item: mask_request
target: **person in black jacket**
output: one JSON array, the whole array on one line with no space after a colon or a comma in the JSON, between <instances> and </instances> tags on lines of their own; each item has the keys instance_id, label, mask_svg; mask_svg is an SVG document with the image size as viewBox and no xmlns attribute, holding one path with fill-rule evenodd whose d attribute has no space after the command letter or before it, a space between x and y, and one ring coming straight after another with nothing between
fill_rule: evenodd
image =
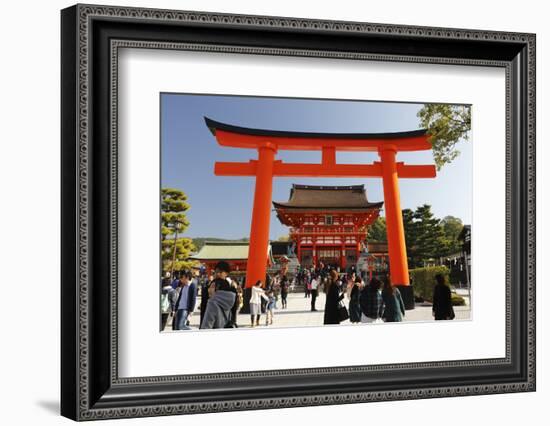
<instances>
[{"instance_id":1,"label":"person in black jacket","mask_svg":"<svg viewBox=\"0 0 550 426\"><path fill-rule=\"evenodd\" d=\"M366 323L376 323L381 319L385 306L382 297L380 289L382 285L381 281L377 278L373 277L365 288L361 292L359 300L362 313L361 318L361 322Z\"/></svg>"},{"instance_id":2,"label":"person in black jacket","mask_svg":"<svg viewBox=\"0 0 550 426\"><path fill-rule=\"evenodd\" d=\"M358 277L353 280L353 277L350 277L349 284L347 284L351 287L350 296L349 307L350 323L359 323L361 320L361 315L362 313L360 303L360 296L362 288L362 280Z\"/></svg>"},{"instance_id":3,"label":"person in black jacket","mask_svg":"<svg viewBox=\"0 0 550 426\"><path fill-rule=\"evenodd\" d=\"M289 287L288 279L285 274L282 274L281 280L280 283L280 290L282 306L282 310L287 308L287 299Z\"/></svg>"},{"instance_id":4,"label":"person in black jacket","mask_svg":"<svg viewBox=\"0 0 550 426\"><path fill-rule=\"evenodd\" d=\"M192 329L188 325L188 318L192 315L195 308L196 300L196 286L192 281L193 276L191 272L185 271L180 275L179 286L174 290L173 299L176 301L173 307L174 316L173 323L173 330L188 330Z\"/></svg>"},{"instance_id":5,"label":"person in black jacket","mask_svg":"<svg viewBox=\"0 0 550 426\"><path fill-rule=\"evenodd\" d=\"M214 276L211 274L203 280L201 287L201 291L200 312L200 320L199 324L202 323L204 315L205 314L209 296L208 291L208 289L211 283L214 279Z\"/></svg>"},{"instance_id":6,"label":"person in black jacket","mask_svg":"<svg viewBox=\"0 0 550 426\"><path fill-rule=\"evenodd\" d=\"M435 277L436 281L436 285L434 286L433 297L433 304L432 313L436 321L437 320L452 320L455 316L451 300L451 291L449 286L445 282L445 277L441 274L437 274Z\"/></svg>"},{"instance_id":7,"label":"person in black jacket","mask_svg":"<svg viewBox=\"0 0 550 426\"><path fill-rule=\"evenodd\" d=\"M340 319L338 311L340 300L343 300L344 294L340 292L340 288L338 280L338 272L335 270L330 270L330 277L327 282L325 291L326 293L326 298L324 316L324 324L340 324Z\"/></svg>"}]
</instances>

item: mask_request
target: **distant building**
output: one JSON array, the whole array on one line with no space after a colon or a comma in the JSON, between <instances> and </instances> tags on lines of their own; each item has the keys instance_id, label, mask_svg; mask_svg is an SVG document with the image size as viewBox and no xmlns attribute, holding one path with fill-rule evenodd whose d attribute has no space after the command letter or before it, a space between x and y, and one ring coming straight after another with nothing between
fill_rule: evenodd
<instances>
[{"instance_id":1,"label":"distant building","mask_svg":"<svg viewBox=\"0 0 550 426\"><path fill-rule=\"evenodd\" d=\"M231 241L206 241L198 253L190 257L190 259L198 261L206 267L206 273L212 273L217 263L222 260L229 263L233 275L246 274L249 246L249 242ZM267 267L271 266L274 262L271 252L271 246L268 246Z\"/></svg>"}]
</instances>

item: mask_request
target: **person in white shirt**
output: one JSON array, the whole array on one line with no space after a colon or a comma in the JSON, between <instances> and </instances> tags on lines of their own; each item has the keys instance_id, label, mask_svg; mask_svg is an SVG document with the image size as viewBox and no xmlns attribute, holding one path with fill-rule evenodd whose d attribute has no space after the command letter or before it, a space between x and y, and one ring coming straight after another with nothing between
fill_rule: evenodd
<instances>
[{"instance_id":1,"label":"person in white shirt","mask_svg":"<svg viewBox=\"0 0 550 426\"><path fill-rule=\"evenodd\" d=\"M259 326L260 319L261 313L261 300L262 298L269 302L269 298L265 295L265 291L261 287L261 280L258 280L255 285L251 289L250 305L251 323L251 327Z\"/></svg>"},{"instance_id":2,"label":"person in white shirt","mask_svg":"<svg viewBox=\"0 0 550 426\"><path fill-rule=\"evenodd\" d=\"M319 277L313 275L311 281L310 285L311 289L310 288L311 300L311 311L317 311L315 305L318 294Z\"/></svg>"}]
</instances>

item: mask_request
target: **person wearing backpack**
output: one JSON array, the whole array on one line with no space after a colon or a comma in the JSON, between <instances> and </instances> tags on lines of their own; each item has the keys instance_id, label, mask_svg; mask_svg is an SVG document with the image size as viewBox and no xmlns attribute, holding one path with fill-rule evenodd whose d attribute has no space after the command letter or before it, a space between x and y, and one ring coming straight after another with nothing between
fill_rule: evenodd
<instances>
[{"instance_id":1,"label":"person wearing backpack","mask_svg":"<svg viewBox=\"0 0 550 426\"><path fill-rule=\"evenodd\" d=\"M359 301L361 309L361 323L374 323L382 321L382 316L385 307L381 291L382 283L378 278L374 277L370 281L368 285L362 290L359 297Z\"/></svg>"},{"instance_id":2,"label":"person wearing backpack","mask_svg":"<svg viewBox=\"0 0 550 426\"><path fill-rule=\"evenodd\" d=\"M230 271L230 267L228 263L224 261L219 261L215 268L216 274L215 279L211 282L210 287L212 293L209 297L203 319L200 325L200 329L232 328L232 311L237 299L237 290L233 288L227 278Z\"/></svg>"},{"instance_id":3,"label":"person wearing backpack","mask_svg":"<svg viewBox=\"0 0 550 426\"><path fill-rule=\"evenodd\" d=\"M405 315L405 306L398 288L392 285L390 277L385 277L383 281L382 299L385 307L382 318L384 322L402 322Z\"/></svg>"}]
</instances>

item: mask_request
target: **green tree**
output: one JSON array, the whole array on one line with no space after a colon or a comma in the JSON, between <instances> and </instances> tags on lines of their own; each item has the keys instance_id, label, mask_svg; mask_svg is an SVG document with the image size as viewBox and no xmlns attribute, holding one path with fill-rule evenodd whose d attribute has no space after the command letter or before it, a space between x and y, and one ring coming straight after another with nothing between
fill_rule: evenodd
<instances>
[{"instance_id":1,"label":"green tree","mask_svg":"<svg viewBox=\"0 0 550 426\"><path fill-rule=\"evenodd\" d=\"M435 104L426 104L418 111L417 115L420 119L420 126L429 130L431 144L437 169L440 170L444 165L453 161L461 152L455 146L461 139L466 141L469 140L469 132L471 129L471 106L463 105Z\"/></svg>"},{"instance_id":2,"label":"green tree","mask_svg":"<svg viewBox=\"0 0 550 426\"><path fill-rule=\"evenodd\" d=\"M162 248L161 252L163 272L169 271L172 277L175 270L179 270L186 269L194 265L196 262L189 260L190 253L194 250L194 246L192 242L189 238L181 238L180 235L190 226L186 216L186 212L190 207L187 201L187 197L183 191L171 188L163 188L161 191L161 242Z\"/></svg>"},{"instance_id":3,"label":"green tree","mask_svg":"<svg viewBox=\"0 0 550 426\"><path fill-rule=\"evenodd\" d=\"M446 251L445 255L453 254L461 251L461 242L457 239L462 230L464 226L462 220L459 218L451 216L445 216L441 221L446 242Z\"/></svg>"},{"instance_id":4,"label":"green tree","mask_svg":"<svg viewBox=\"0 0 550 426\"><path fill-rule=\"evenodd\" d=\"M424 266L424 262L432 259L436 259L445 254L447 249L447 245L443 227L440 220L435 217L431 211L431 205L425 204L419 207L414 211L405 208L402 212L409 267L410 269Z\"/></svg>"},{"instance_id":5,"label":"green tree","mask_svg":"<svg viewBox=\"0 0 550 426\"><path fill-rule=\"evenodd\" d=\"M367 234L367 240L372 241L387 241L386 226L386 222L384 217L378 217L375 222L370 225Z\"/></svg>"},{"instance_id":6,"label":"green tree","mask_svg":"<svg viewBox=\"0 0 550 426\"><path fill-rule=\"evenodd\" d=\"M410 209L403 209L402 214L404 231L407 250L407 255L409 267L410 269L414 268L418 261L419 254L418 241L418 234L419 228L415 221L414 215L414 211Z\"/></svg>"},{"instance_id":7,"label":"green tree","mask_svg":"<svg viewBox=\"0 0 550 426\"><path fill-rule=\"evenodd\" d=\"M417 227L418 239L417 244L418 242L417 262L416 266L420 266L423 262L425 260L438 258L446 253L447 246L444 232L439 219L435 217L431 211L431 205L424 204L416 209L414 216L415 223Z\"/></svg>"}]
</instances>

